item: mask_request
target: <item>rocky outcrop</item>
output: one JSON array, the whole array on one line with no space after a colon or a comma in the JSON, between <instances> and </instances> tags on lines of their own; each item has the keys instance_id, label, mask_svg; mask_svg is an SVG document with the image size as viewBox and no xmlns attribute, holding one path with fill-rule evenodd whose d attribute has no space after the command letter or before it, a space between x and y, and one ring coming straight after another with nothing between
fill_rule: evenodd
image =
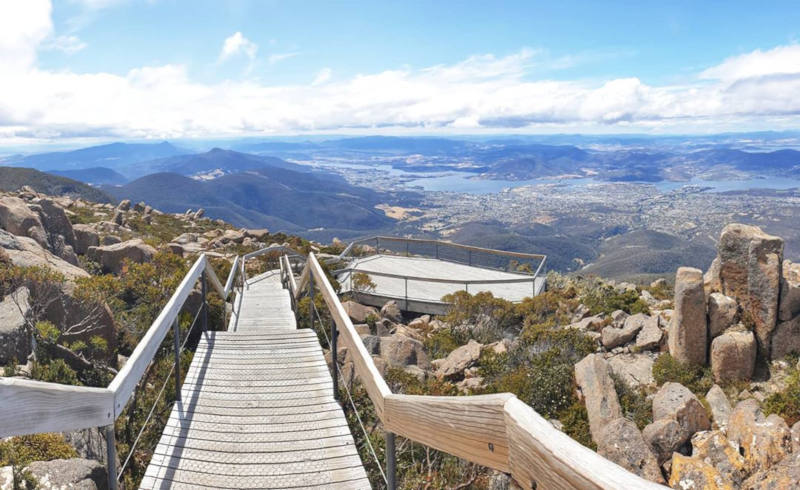
<instances>
[{"instance_id":1,"label":"rocky outcrop","mask_svg":"<svg viewBox=\"0 0 800 490\"><path fill-rule=\"evenodd\" d=\"M342 304L346 312L353 322L360 323L365 323L370 316L373 320L377 320L379 317L379 313L377 309L373 307L363 305L353 301L344 301Z\"/></svg>"},{"instance_id":2,"label":"rocky outcrop","mask_svg":"<svg viewBox=\"0 0 800 490\"><path fill-rule=\"evenodd\" d=\"M120 273L122 269L123 261L127 259L132 262L140 263L149 262L157 251L152 247L146 244L140 239L134 239L108 246L90 247L88 251L88 256L100 264L104 271L116 274Z\"/></svg>"},{"instance_id":3,"label":"rocky outcrop","mask_svg":"<svg viewBox=\"0 0 800 490\"><path fill-rule=\"evenodd\" d=\"M712 371L716 382L721 383L740 380L750 380L754 372L757 350L756 338L751 331L736 331L730 330L715 338L711 344L710 354Z\"/></svg>"},{"instance_id":4,"label":"rocky outcrop","mask_svg":"<svg viewBox=\"0 0 800 490\"><path fill-rule=\"evenodd\" d=\"M53 200L44 198L46 199L39 199L36 203L39 208L39 214L45 230L50 237L57 235L63 237L64 242L73 248L75 243L75 238L72 225L64 209Z\"/></svg>"},{"instance_id":5,"label":"rocky outcrop","mask_svg":"<svg viewBox=\"0 0 800 490\"><path fill-rule=\"evenodd\" d=\"M739 452L737 445L729 441L721 430L699 432L692 437L692 457L713 465L716 470L728 481L737 486L741 485L742 480L747 476L747 470L745 460Z\"/></svg>"},{"instance_id":6,"label":"rocky outcrop","mask_svg":"<svg viewBox=\"0 0 800 490\"><path fill-rule=\"evenodd\" d=\"M28 207L27 203L20 198L9 196L4 196L0 198L0 228L1 228L16 236L33 238L41 247L48 247L47 235L39 215Z\"/></svg>"},{"instance_id":7,"label":"rocky outcrop","mask_svg":"<svg viewBox=\"0 0 800 490\"><path fill-rule=\"evenodd\" d=\"M98 461L104 465L107 455L105 437L99 428L91 428L62 433L64 440L74 448L80 457Z\"/></svg>"},{"instance_id":8,"label":"rocky outcrop","mask_svg":"<svg viewBox=\"0 0 800 490\"><path fill-rule=\"evenodd\" d=\"M780 462L768 469L757 472L745 480L743 487L748 489L757 490L772 490L795 489L800 488L800 453L796 453L786 457Z\"/></svg>"},{"instance_id":9,"label":"rocky outcrop","mask_svg":"<svg viewBox=\"0 0 800 490\"><path fill-rule=\"evenodd\" d=\"M708 327L710 340L717 337L730 327L736 323L737 317L737 305L734 299L716 291L709 296L708 305Z\"/></svg>"},{"instance_id":10,"label":"rocky outcrop","mask_svg":"<svg viewBox=\"0 0 800 490\"><path fill-rule=\"evenodd\" d=\"M107 475L106 470L100 462L92 460L77 458L71 459L60 459L49 461L40 461L34 462L27 466L27 470L36 480L39 488L45 490L50 489L54 490L59 489L75 488L89 490L107 488Z\"/></svg>"},{"instance_id":11,"label":"rocky outcrop","mask_svg":"<svg viewBox=\"0 0 800 490\"><path fill-rule=\"evenodd\" d=\"M640 387L651 385L655 383L652 372L653 365L654 361L650 354L624 354L624 353L607 358L609 367L613 373L627 385L632 388L636 389Z\"/></svg>"},{"instance_id":12,"label":"rocky outcrop","mask_svg":"<svg viewBox=\"0 0 800 490\"><path fill-rule=\"evenodd\" d=\"M647 321L637 335L635 345L638 350L658 350L661 345L663 333L659 325L659 317L654 317L654 321Z\"/></svg>"},{"instance_id":13,"label":"rocky outcrop","mask_svg":"<svg viewBox=\"0 0 800 490\"><path fill-rule=\"evenodd\" d=\"M464 377L464 371L475 364L480 357L482 345L471 338L468 343L454 350L442 361L438 364L437 375L452 380L458 380Z\"/></svg>"},{"instance_id":14,"label":"rocky outcrop","mask_svg":"<svg viewBox=\"0 0 800 490\"><path fill-rule=\"evenodd\" d=\"M680 361L704 365L706 361L707 331L705 295L703 285L702 273L699 269L682 267L677 270L675 289L675 306L671 322L668 340L669 350L672 357Z\"/></svg>"},{"instance_id":15,"label":"rocky outcrop","mask_svg":"<svg viewBox=\"0 0 800 490\"><path fill-rule=\"evenodd\" d=\"M683 441L687 440L696 432L710 429L710 422L706 410L695 395L687 388L678 383L666 382L653 397L653 420L670 419L677 421L683 432Z\"/></svg>"},{"instance_id":16,"label":"rocky outcrop","mask_svg":"<svg viewBox=\"0 0 800 490\"><path fill-rule=\"evenodd\" d=\"M592 437L597 443L603 430L609 423L623 416L608 365L601 355L595 354L590 354L575 365L575 377L579 396L583 401L587 410Z\"/></svg>"},{"instance_id":17,"label":"rocky outcrop","mask_svg":"<svg viewBox=\"0 0 800 490\"><path fill-rule=\"evenodd\" d=\"M67 280L73 280L78 277L88 277L89 275L86 271L58 257L43 247L32 238L21 236L15 236L5 231L0 230L0 249L2 247L13 265L21 267L29 267L36 266L48 268L64 275Z\"/></svg>"},{"instance_id":18,"label":"rocky outcrop","mask_svg":"<svg viewBox=\"0 0 800 490\"><path fill-rule=\"evenodd\" d=\"M657 459L643 438L635 423L621 416L607 424L602 430L597 441L598 454L616 463L626 469L648 480L660 483L664 482Z\"/></svg>"},{"instance_id":19,"label":"rocky outcrop","mask_svg":"<svg viewBox=\"0 0 800 490\"><path fill-rule=\"evenodd\" d=\"M760 471L768 468L782 459L791 451L791 433L789 428L780 416L773 414L766 417L755 399L747 399L737 404L730 416L728 427L728 439L741 448L749 471Z\"/></svg>"},{"instance_id":20,"label":"rocky outcrop","mask_svg":"<svg viewBox=\"0 0 800 490\"><path fill-rule=\"evenodd\" d=\"M30 308L29 301L29 290L23 287L7 295L0 303L0 365L8 365L13 362L24 364L32 350L31 336L26 327L26 317Z\"/></svg>"},{"instance_id":21,"label":"rocky outcrop","mask_svg":"<svg viewBox=\"0 0 800 490\"><path fill-rule=\"evenodd\" d=\"M753 323L761 354L766 357L770 355L770 342L778 317L778 305L783 257L783 239L767 234L757 227L739 224L730 224L723 229L718 246L720 288L722 293L736 299L741 308Z\"/></svg>"}]
</instances>

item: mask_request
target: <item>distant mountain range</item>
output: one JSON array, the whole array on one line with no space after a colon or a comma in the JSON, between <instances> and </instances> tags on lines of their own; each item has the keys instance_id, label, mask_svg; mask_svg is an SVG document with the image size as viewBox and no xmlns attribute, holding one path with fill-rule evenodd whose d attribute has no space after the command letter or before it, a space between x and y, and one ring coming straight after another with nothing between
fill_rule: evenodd
<instances>
[{"instance_id":1,"label":"distant mountain range","mask_svg":"<svg viewBox=\"0 0 800 490\"><path fill-rule=\"evenodd\" d=\"M95 186L106 185L121 185L129 181L126 177L115 171L109 168L103 167L92 167L92 168L69 170L51 170L47 172L51 174L69 178Z\"/></svg>"},{"instance_id":2,"label":"distant mountain range","mask_svg":"<svg viewBox=\"0 0 800 490\"><path fill-rule=\"evenodd\" d=\"M67 151L42 153L25 156L14 156L6 158L2 163L9 166L28 167L40 170L73 170L100 167L110 168L115 170L125 165L182 154L190 153L166 142L155 144L146 144L114 143Z\"/></svg>"}]
</instances>

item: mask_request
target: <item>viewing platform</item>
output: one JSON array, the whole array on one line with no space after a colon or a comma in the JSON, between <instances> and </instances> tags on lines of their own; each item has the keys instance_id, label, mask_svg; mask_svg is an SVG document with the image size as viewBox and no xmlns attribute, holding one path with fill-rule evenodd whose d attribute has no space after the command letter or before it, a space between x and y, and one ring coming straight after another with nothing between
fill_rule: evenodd
<instances>
[{"instance_id":1,"label":"viewing platform","mask_svg":"<svg viewBox=\"0 0 800 490\"><path fill-rule=\"evenodd\" d=\"M546 256L496 250L439 241L386 237L374 237L354 242L339 256L347 265L334 273L344 293L351 293L363 304L380 307L390 300L395 300L401 309L415 313L444 314L448 304L441 298L461 290L471 293L490 292L496 297L515 302L540 294L545 288L545 268Z\"/></svg>"}]
</instances>

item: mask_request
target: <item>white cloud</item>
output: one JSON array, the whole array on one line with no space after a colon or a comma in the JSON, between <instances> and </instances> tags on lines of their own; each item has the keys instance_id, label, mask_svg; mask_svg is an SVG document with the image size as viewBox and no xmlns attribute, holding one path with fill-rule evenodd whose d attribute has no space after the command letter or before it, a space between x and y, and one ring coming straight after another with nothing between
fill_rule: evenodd
<instances>
[{"instance_id":1,"label":"white cloud","mask_svg":"<svg viewBox=\"0 0 800 490\"><path fill-rule=\"evenodd\" d=\"M45 49L61 51L69 55L73 54L86 48L88 45L75 35L61 35L48 40L43 43L42 48Z\"/></svg>"},{"instance_id":2,"label":"white cloud","mask_svg":"<svg viewBox=\"0 0 800 490\"><path fill-rule=\"evenodd\" d=\"M297 56L300 53L294 52L289 52L287 53L277 53L271 54L268 58L269 65L273 65L284 60Z\"/></svg>"},{"instance_id":3,"label":"white cloud","mask_svg":"<svg viewBox=\"0 0 800 490\"><path fill-rule=\"evenodd\" d=\"M406 67L333 80L331 67L315 73L312 83L275 85L247 79L204 84L192 79L188 66L174 65L136 67L124 75L45 70L36 66L36 52L54 38L49 2L29 0L11 8L8 2L0 3L0 142L30 139L67 138L94 135L109 138L160 138L226 136L313 131L404 131L410 128L443 131L543 131L617 130L676 131L798 127L800 116L800 66L796 44L735 56L697 74L696 78L680 85L650 85L635 77L590 81L534 79L533 75L555 60L544 51L527 49L504 56L489 54L471 56L461 62L414 69ZM258 47L237 31L224 42L219 59L240 56L254 60ZM570 60L554 59L566 66Z\"/></svg>"},{"instance_id":4,"label":"white cloud","mask_svg":"<svg viewBox=\"0 0 800 490\"><path fill-rule=\"evenodd\" d=\"M320 70L316 75L311 84L313 86L321 85L329 81L332 76L332 69L327 67Z\"/></svg>"},{"instance_id":5,"label":"white cloud","mask_svg":"<svg viewBox=\"0 0 800 490\"><path fill-rule=\"evenodd\" d=\"M224 61L234 56L243 55L252 61L256 56L258 49L258 45L244 37L241 32L237 32L225 39L219 57L219 61Z\"/></svg>"}]
</instances>

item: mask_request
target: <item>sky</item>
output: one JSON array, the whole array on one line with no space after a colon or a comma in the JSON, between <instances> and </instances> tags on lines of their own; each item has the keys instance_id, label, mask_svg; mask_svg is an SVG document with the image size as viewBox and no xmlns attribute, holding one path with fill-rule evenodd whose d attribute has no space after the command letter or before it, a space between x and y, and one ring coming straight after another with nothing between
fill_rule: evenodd
<instances>
[{"instance_id":1,"label":"sky","mask_svg":"<svg viewBox=\"0 0 800 490\"><path fill-rule=\"evenodd\" d=\"M83 140L156 140L186 138L228 138L310 134L657 133L679 134L761 130L797 130L800 126L800 5L795 1L658 1L461 1L93 0L0 0L0 146Z\"/></svg>"}]
</instances>

